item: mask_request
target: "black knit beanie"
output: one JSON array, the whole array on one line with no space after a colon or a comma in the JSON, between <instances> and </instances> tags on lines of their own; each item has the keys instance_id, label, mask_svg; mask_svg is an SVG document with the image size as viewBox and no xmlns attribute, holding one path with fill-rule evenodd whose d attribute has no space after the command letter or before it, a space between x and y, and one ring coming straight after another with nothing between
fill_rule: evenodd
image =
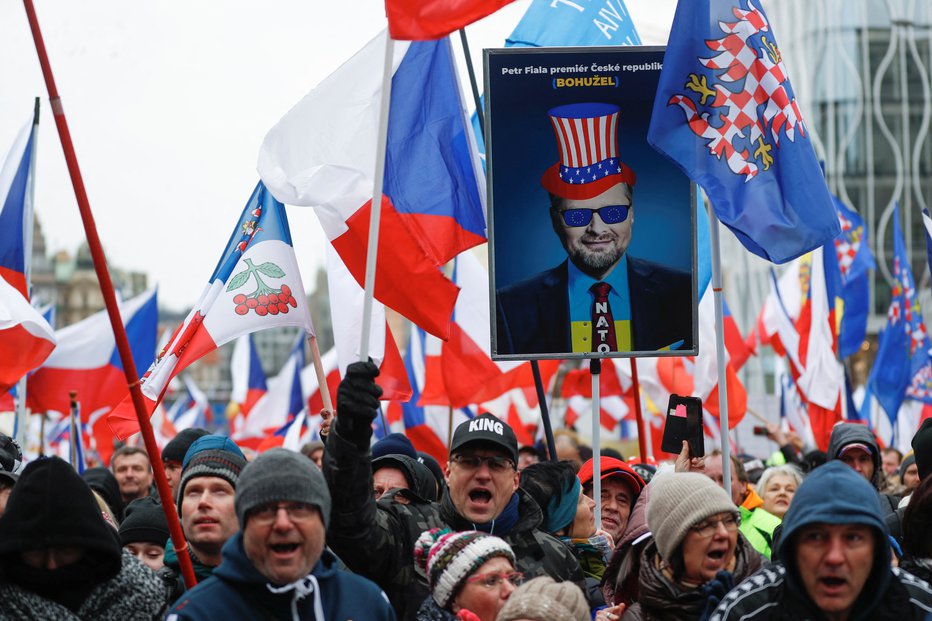
<instances>
[{"instance_id":1,"label":"black knit beanie","mask_svg":"<svg viewBox=\"0 0 932 621\"><path fill-rule=\"evenodd\" d=\"M118 523L122 522L123 516L123 504L118 482L113 474L108 468L102 467L93 467L88 469L83 473L82 477L91 489L99 494L107 504Z\"/></svg>"},{"instance_id":2,"label":"black knit beanie","mask_svg":"<svg viewBox=\"0 0 932 621\"><path fill-rule=\"evenodd\" d=\"M150 543L165 547L170 535L167 523L162 506L158 499L151 497L145 497L134 500L127 505L124 521L120 525L119 532L122 545L125 546L132 543Z\"/></svg>"},{"instance_id":3,"label":"black knit beanie","mask_svg":"<svg viewBox=\"0 0 932 621\"><path fill-rule=\"evenodd\" d=\"M181 463L191 445L199 438L209 433L207 430L199 428L189 428L181 431L171 440L165 445L161 453L161 457L163 462L173 461Z\"/></svg>"}]
</instances>

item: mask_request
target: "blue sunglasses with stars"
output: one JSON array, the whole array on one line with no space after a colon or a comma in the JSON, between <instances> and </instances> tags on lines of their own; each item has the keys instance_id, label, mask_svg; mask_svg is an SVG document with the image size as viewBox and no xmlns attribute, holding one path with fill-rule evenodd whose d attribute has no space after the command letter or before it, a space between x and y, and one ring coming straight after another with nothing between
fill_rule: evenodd
<instances>
[{"instance_id":1,"label":"blue sunglasses with stars","mask_svg":"<svg viewBox=\"0 0 932 621\"><path fill-rule=\"evenodd\" d=\"M629 211L629 205L608 205L597 209L581 208L568 209L561 212L562 219L567 226L572 227L583 227L589 225L593 217L593 213L597 213L602 221L608 225L617 224L623 222L627 219Z\"/></svg>"}]
</instances>

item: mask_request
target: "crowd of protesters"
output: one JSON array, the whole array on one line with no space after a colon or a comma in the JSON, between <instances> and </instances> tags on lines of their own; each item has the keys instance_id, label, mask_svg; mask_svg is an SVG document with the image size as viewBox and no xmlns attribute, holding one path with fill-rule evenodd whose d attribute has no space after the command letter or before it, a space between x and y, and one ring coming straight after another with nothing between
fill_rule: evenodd
<instances>
[{"instance_id":1,"label":"crowd of protesters","mask_svg":"<svg viewBox=\"0 0 932 621\"><path fill-rule=\"evenodd\" d=\"M767 433L778 449L770 456L690 456L687 442L674 462L656 465L604 450L596 468L590 453L571 432L558 433L555 461L541 447L520 446L510 425L487 413L464 422L453 431L445 465L416 450L404 435L392 434L372 444L380 393L372 363L351 364L338 390L337 413L317 441L298 453L276 447L249 459L232 439L189 428L166 444L160 456L173 497L168 511L179 519L187 550L175 550L163 505L154 488L152 462L144 450L126 445L115 451L108 468L91 468L80 475L60 457L41 457L23 466L19 447L4 435L0 442L0 619L217 619L483 621L551 621L824 619L831 621L932 619L932 422L924 420L907 455L881 445L865 425L842 422L834 427L826 452L818 452L772 424ZM182 557L192 563L197 586L185 585ZM726 468L730 468L730 489L723 489Z\"/></svg>"}]
</instances>

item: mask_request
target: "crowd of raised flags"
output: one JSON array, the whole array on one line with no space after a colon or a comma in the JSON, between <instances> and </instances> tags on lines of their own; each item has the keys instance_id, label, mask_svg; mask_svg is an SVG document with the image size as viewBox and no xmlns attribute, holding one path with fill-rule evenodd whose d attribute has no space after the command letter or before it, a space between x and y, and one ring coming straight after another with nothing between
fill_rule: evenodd
<instances>
[{"instance_id":1,"label":"crowd of raised flags","mask_svg":"<svg viewBox=\"0 0 932 621\"><path fill-rule=\"evenodd\" d=\"M188 427L223 427L245 447L297 446L316 437L325 407L347 365L360 357L360 333L371 333L369 354L380 366L385 401L376 436L403 430L418 448L443 459L453 425L486 410L510 422L524 444L540 438L540 404L527 362L497 362L490 359L489 276L473 250L486 241L482 136L471 131L447 33L508 3L475 3L460 16L417 15L418 2L399 2L391 11L394 51L373 316L369 326L362 325L365 260L372 199L385 34L379 35L306 96L271 129L261 146L258 164L260 178L206 287L186 318L154 354L158 316L155 290L121 303L121 311L147 404L159 443ZM828 193L781 60L740 54L749 36L770 31L764 12L744 3L709 0L679 3L648 139L703 188L716 215L750 251L776 263L791 262L773 284L752 334L746 340L725 308L726 361L717 359L708 221L702 201L697 203L699 262L699 352L695 358L641 359L637 394L629 360L612 359L603 367L599 422L609 438L634 435L635 401L641 402L653 451L659 451L664 407L671 393L703 398L706 433L719 443L719 367L725 367L731 428L738 424L747 411L747 395L737 373L759 344L771 346L784 361L786 372L779 375L781 412L789 426L824 449L833 424L842 419L866 421L890 445L909 438L932 405L932 358L896 210L893 219L893 273L897 283L862 407L852 406L842 360L859 349L866 330L869 270L874 267L864 224L857 212ZM17 138L0 173L0 392L5 394L28 373L26 402L33 412L59 413L44 431L49 447L91 448L106 463L116 439L125 440L140 430L104 312L56 331L29 302L28 267L30 248L33 122ZM610 2L595 15L535 1L506 44L524 46L640 43L622 2ZM314 332L283 204L313 207L330 243L327 262L335 347L321 356L320 369L306 360ZM219 416L184 369L205 354L234 341L231 404ZM561 378L562 423L570 426L592 407L590 371L544 360L539 368L547 394ZM251 333L280 326L300 329L290 357L276 377L266 379ZM683 90L689 75L708 78L710 105L722 109L725 125L710 124L704 101ZM384 315L387 306L414 322L402 357ZM77 390L81 416L72 424L68 390ZM740 134L759 150L743 150L732 141ZM748 115L748 97L765 112ZM932 218L923 219L932 236Z\"/></svg>"}]
</instances>

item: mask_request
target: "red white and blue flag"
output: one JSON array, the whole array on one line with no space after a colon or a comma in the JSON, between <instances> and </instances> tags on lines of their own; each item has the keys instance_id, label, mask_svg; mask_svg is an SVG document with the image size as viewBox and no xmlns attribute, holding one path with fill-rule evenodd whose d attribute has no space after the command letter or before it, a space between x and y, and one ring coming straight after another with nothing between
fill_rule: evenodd
<instances>
[{"instance_id":1,"label":"red white and blue flag","mask_svg":"<svg viewBox=\"0 0 932 621\"><path fill-rule=\"evenodd\" d=\"M29 259L33 213L31 193L32 177L37 125L31 119L19 132L0 169L0 276L16 289L28 300L30 296L27 285L26 267Z\"/></svg>"},{"instance_id":2,"label":"red white and blue flag","mask_svg":"<svg viewBox=\"0 0 932 621\"><path fill-rule=\"evenodd\" d=\"M446 339L458 289L437 269L461 252L486 241L486 232L482 188L483 173L478 165L454 68L454 60L448 40L396 44L395 49L374 297L435 336ZM385 42L385 34L379 35L298 103L266 136L259 154L258 171L274 196L286 204L313 206L329 240L357 282L364 284L370 210L373 188Z\"/></svg>"},{"instance_id":3,"label":"red white and blue flag","mask_svg":"<svg viewBox=\"0 0 932 621\"><path fill-rule=\"evenodd\" d=\"M160 400L172 377L203 355L245 334L274 327L289 326L298 327L313 335L313 327L283 205L259 181L237 223L218 264L200 298L188 316L175 332L168 344L141 379L141 386L150 414ZM132 402L127 398L107 417L112 430L121 439L139 431Z\"/></svg>"},{"instance_id":4,"label":"red white and blue flag","mask_svg":"<svg viewBox=\"0 0 932 621\"><path fill-rule=\"evenodd\" d=\"M244 422L252 408L267 391L267 382L251 333L237 338L231 358L231 409L227 409L231 414L230 424L231 436L235 435Z\"/></svg>"},{"instance_id":5,"label":"red white and blue flag","mask_svg":"<svg viewBox=\"0 0 932 621\"><path fill-rule=\"evenodd\" d=\"M75 390L82 407L82 422L94 423L92 431L99 452L106 463L112 450L112 437L109 429L100 420L100 416L129 395L128 388L109 319L105 311L101 311L81 321L55 332L58 345L42 366L30 376L27 403L34 412L56 412L66 415L69 411L69 391ZM139 368L144 368L151 364L155 353L158 316L156 291L152 290L120 304L120 314L123 320L135 364Z\"/></svg>"},{"instance_id":6,"label":"red white and blue flag","mask_svg":"<svg viewBox=\"0 0 932 621\"><path fill-rule=\"evenodd\" d=\"M768 18L756 0L694 0L678 2L666 52L648 134L649 143L677 164L695 182L703 187L720 219L748 250L774 263L783 263L832 241L841 232L832 201L791 86L788 74Z\"/></svg>"},{"instance_id":7,"label":"red white and blue flag","mask_svg":"<svg viewBox=\"0 0 932 621\"><path fill-rule=\"evenodd\" d=\"M168 411L167 417L176 432L191 428L199 428L204 429L209 428L212 418L209 400L206 395L196 384L190 376L182 376L185 387L185 392L181 394Z\"/></svg>"},{"instance_id":8,"label":"red white and blue flag","mask_svg":"<svg viewBox=\"0 0 932 621\"><path fill-rule=\"evenodd\" d=\"M263 438L271 434L284 436L288 426L306 406L302 384L302 371L305 367L305 355L306 339L303 334L298 336L289 356L279 373L268 381L268 391L255 405L246 420L241 432L243 438Z\"/></svg>"}]
</instances>

